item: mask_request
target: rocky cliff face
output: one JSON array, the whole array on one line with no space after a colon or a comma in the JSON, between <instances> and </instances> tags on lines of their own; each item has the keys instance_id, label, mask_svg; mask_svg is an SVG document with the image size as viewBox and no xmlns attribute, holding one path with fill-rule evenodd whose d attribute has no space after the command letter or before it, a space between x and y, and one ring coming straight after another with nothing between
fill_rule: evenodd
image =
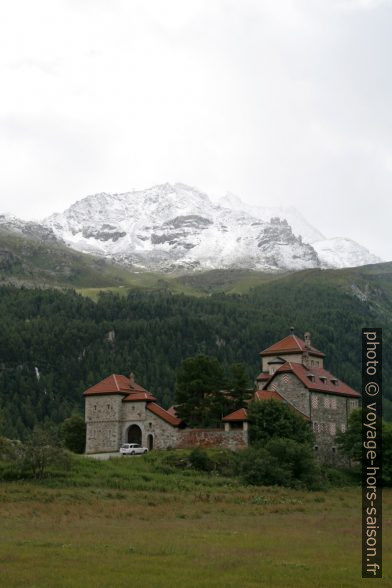
<instances>
[{"instance_id":1,"label":"rocky cliff face","mask_svg":"<svg viewBox=\"0 0 392 588\"><path fill-rule=\"evenodd\" d=\"M41 241L54 243L59 240L52 229L44 224L28 221L24 221L10 215L0 214L0 230L4 230L30 237Z\"/></svg>"},{"instance_id":2,"label":"rocky cliff face","mask_svg":"<svg viewBox=\"0 0 392 588\"><path fill-rule=\"evenodd\" d=\"M267 220L253 216L246 211L236 209L213 203L206 194L183 184L164 184L147 190L118 194L99 194L87 197L77 202L62 214L56 214L46 219L45 225L70 246L81 251L95 253L141 269L161 270L165 271L226 268L250 268L260 270L301 269L320 266L319 258L311 245L303 242L302 238L294 234L291 227L286 220L277 218Z\"/></svg>"},{"instance_id":3,"label":"rocky cliff face","mask_svg":"<svg viewBox=\"0 0 392 588\"><path fill-rule=\"evenodd\" d=\"M89 253L113 260L137 270L148 270L170 272L217 269L251 269L264 271L297 270L319 267L344 267L374 263L382 261L360 245L349 239L327 239L294 208L262 207L245 205L237 196L229 195L215 203L205 194L196 189L183 184L163 184L149 189L118 194L101 193L83 198L62 213L52 215L41 223L28 222L0 214L0 229L8 230L49 243L59 242L84 253Z\"/></svg>"}]
</instances>

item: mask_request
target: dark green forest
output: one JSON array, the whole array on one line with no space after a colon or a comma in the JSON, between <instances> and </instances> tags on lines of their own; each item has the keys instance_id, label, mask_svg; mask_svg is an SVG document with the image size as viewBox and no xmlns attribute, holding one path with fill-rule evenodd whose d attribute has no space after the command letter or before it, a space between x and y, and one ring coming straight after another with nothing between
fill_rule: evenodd
<instances>
[{"instance_id":1,"label":"dark green forest","mask_svg":"<svg viewBox=\"0 0 392 588\"><path fill-rule=\"evenodd\" d=\"M326 367L353 387L360 389L361 367L361 327L383 327L384 350L390 349L392 298L389 276L385 283L382 276L370 277L349 287L340 280L328 278L328 273L315 270L293 274L258 287L243 295L216 293L203 297L174 294L166 290L129 290L126 296L102 292L96 302L71 290L33 289L4 286L0 289L0 426L4 434L12 438L21 438L36 425L49 422L59 423L75 411L83 413L82 391L113 372L127 374L133 370L138 382L151 391L166 408L173 402L176 370L184 358L198 354L214 355L227 371L232 363L244 362L251 382L259 371L259 352L288 334L292 324L300 337L308 329L312 334L312 344L327 354ZM385 417L392 418L392 367L389 353L384 352L384 375Z\"/></svg>"}]
</instances>

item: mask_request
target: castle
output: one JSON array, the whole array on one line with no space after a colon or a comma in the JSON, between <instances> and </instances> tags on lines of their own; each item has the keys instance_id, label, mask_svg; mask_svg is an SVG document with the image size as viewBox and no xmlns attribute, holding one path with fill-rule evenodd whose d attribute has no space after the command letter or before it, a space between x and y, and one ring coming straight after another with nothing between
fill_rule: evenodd
<instances>
[{"instance_id":1,"label":"castle","mask_svg":"<svg viewBox=\"0 0 392 588\"><path fill-rule=\"evenodd\" d=\"M118 452L120 445L125 442L139 443L151 449L219 446L235 450L246 447L248 443L248 416L246 406L222 418L222 427L218 429L189 429L185 422L178 417L174 407L166 411L156 402L156 398L135 381L132 373L129 377L113 374L85 391L86 454ZM346 430L350 412L358 407L360 394L326 370L324 366L325 354L312 346L309 332L305 334L304 341L292 331L288 336L261 352L261 372L256 378L253 401L262 401L272 398L287 404L312 426L316 440L314 448L322 461L333 462L336 450L335 439L337 432Z\"/></svg>"}]
</instances>

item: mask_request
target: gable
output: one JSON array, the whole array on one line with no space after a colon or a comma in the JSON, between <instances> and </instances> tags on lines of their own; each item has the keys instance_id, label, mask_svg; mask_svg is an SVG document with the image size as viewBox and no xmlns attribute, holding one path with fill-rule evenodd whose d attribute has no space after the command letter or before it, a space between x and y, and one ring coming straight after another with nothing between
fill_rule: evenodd
<instances>
[{"instance_id":1,"label":"gable","mask_svg":"<svg viewBox=\"0 0 392 588\"><path fill-rule=\"evenodd\" d=\"M273 387L273 381L278 375L285 374L293 374L303 385L307 390L315 392L322 392L328 394L333 394L337 396L343 396L359 398L361 394L334 376L324 368L316 367L306 368L304 365L293 362L287 362L277 370L266 383L264 389Z\"/></svg>"}]
</instances>

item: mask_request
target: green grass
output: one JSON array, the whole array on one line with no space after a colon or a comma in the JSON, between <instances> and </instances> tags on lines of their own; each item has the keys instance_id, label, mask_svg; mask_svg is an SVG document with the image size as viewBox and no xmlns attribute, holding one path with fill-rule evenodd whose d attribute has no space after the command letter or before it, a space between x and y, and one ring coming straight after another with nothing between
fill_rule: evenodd
<instances>
[{"instance_id":1,"label":"green grass","mask_svg":"<svg viewBox=\"0 0 392 588\"><path fill-rule=\"evenodd\" d=\"M246 294L253 288L266 285L277 280L283 285L305 280L309 283L318 283L333 284L351 292L353 286L366 294L370 287L377 296L384 294L390 297L392 293L392 263L385 263L355 268L348 268L340 270L306 270L299 272L279 272L271 273L240 269L215 270L185 274L161 274L152 272L136 271L101 258L80 253L65 246L58 242L43 241L35 238L0 229L0 283L44 287L70 287L75 288L84 295L96 300L100 291L110 291L125 295L131 289L160 290L165 289L177 294L185 294L195 296L206 296L214 293L239 294Z\"/></svg>"},{"instance_id":2,"label":"green grass","mask_svg":"<svg viewBox=\"0 0 392 588\"><path fill-rule=\"evenodd\" d=\"M366 583L361 580L360 489L351 487L319 492L244 486L236 480L185 470L176 470L171 465L170 452L155 452L146 457L117 459L102 463L86 458L76 459L71 470L64 476L59 473L42 482L24 481L2 483L0 490L0 555L2 584L8 588L27 586L31 588L62 587L141 587L146 588L177 587L266 587L270 588L337 587L353 588ZM392 491L384 490L384 585L391 585L392 559L391 548Z\"/></svg>"}]
</instances>

